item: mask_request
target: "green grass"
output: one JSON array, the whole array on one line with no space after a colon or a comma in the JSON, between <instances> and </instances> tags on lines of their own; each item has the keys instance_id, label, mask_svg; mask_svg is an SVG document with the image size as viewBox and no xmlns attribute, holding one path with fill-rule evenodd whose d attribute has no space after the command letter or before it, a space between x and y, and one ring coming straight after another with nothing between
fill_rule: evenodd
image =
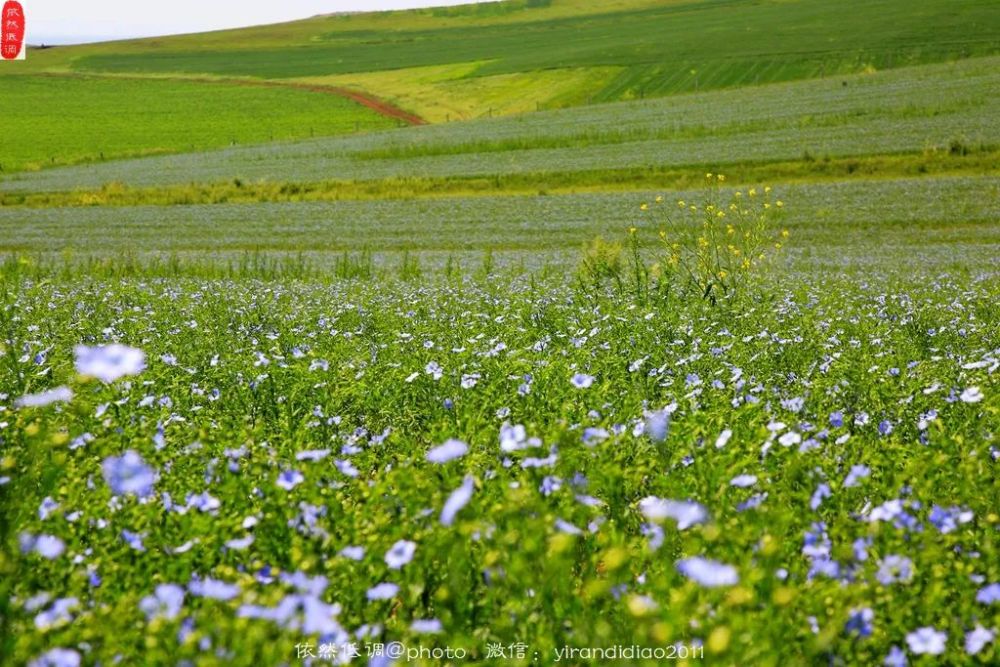
<instances>
[{"instance_id":1,"label":"green grass","mask_svg":"<svg viewBox=\"0 0 1000 667\"><path fill-rule=\"evenodd\" d=\"M364 181L404 178L507 178L537 174L569 174L606 170L711 167L790 161L814 162L821 172L823 160L928 151L990 151L1000 135L1000 58L969 59L955 64L922 66L872 74L676 96L668 98L592 106L506 118L411 128L361 136L269 145L77 167L8 176L0 184L6 192L40 192L98 188L113 181L139 187L215 183L241 178L248 183L263 179L274 183L317 182L330 179ZM808 177L808 165L798 175Z\"/></svg>"},{"instance_id":2,"label":"green grass","mask_svg":"<svg viewBox=\"0 0 1000 667\"><path fill-rule=\"evenodd\" d=\"M423 31L339 31L319 35L320 43L307 48L233 52L153 52L146 54L88 56L77 62L78 68L114 72L182 72L279 78L382 70L487 60L479 75L512 73L559 66L617 65L631 68L597 96L601 99L616 99L645 90L654 95L693 89L697 78L704 89L816 76L825 65L827 74L856 71L868 64L880 68L987 54L1000 47L995 32L997 18L991 3L981 0L962 0L952 3L891 1L878 3L850 0L834 4L817 0L755 2L728 0L721 2L671 3L663 7L599 16L570 17L535 23Z\"/></svg>"},{"instance_id":3,"label":"green grass","mask_svg":"<svg viewBox=\"0 0 1000 667\"><path fill-rule=\"evenodd\" d=\"M413 110L427 121L436 123L484 117L499 116L581 105L593 102L593 91L620 74L621 68L616 66L555 68L527 72L481 76L475 74L484 63L470 62L453 65L421 67L350 74L300 77L292 80L307 84L340 86L373 93L401 108Z\"/></svg>"},{"instance_id":4,"label":"green grass","mask_svg":"<svg viewBox=\"0 0 1000 667\"><path fill-rule=\"evenodd\" d=\"M137 39L34 51L27 67L65 67L80 55L131 52L145 52L158 46L191 50L204 49L244 49L248 46L304 46L314 41L316 35L340 32L443 29L487 25L528 23L561 18L639 10L684 0L607 0L603 2L588 0L555 0L540 3L521 0L506 0L499 2L404 10L319 15L302 20L209 32L166 36L149 39Z\"/></svg>"},{"instance_id":5,"label":"green grass","mask_svg":"<svg viewBox=\"0 0 1000 667\"><path fill-rule=\"evenodd\" d=\"M55 76L24 76L0 75L0 86L4 91L4 139L0 147L0 169L6 172L159 153L189 152L232 145L341 134L392 127L395 123L362 106L336 96L304 91L214 83Z\"/></svg>"},{"instance_id":6,"label":"green grass","mask_svg":"<svg viewBox=\"0 0 1000 667\"><path fill-rule=\"evenodd\" d=\"M333 77L389 98L431 118L469 117L541 106L584 104L853 73L994 54L1000 50L998 15L991 0L885 0L881 2L808 0L695 0L663 3L625 2L600 10L604 3L575 1L528 9L523 2L478 6L435 12L422 11L315 19L272 27L214 33L201 38L181 37L119 43L33 53L32 69L68 69L106 73L215 75L273 79ZM575 72L575 90L550 91L542 71L555 69ZM461 78L423 81L424 68L454 68L483 63ZM498 89L517 89L522 97L517 105L498 104L490 96ZM434 101L441 93L451 94L462 102Z\"/></svg>"}]
</instances>

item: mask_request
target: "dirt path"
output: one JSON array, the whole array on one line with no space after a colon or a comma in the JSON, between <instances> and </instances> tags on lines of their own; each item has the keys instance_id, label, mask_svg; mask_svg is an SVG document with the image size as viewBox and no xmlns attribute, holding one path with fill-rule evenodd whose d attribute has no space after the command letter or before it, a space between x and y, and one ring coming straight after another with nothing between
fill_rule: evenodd
<instances>
[{"instance_id":1,"label":"dirt path","mask_svg":"<svg viewBox=\"0 0 1000 667\"><path fill-rule=\"evenodd\" d=\"M387 101L362 91L342 87L258 79L226 78L218 78L199 76L146 76L125 74L77 72L40 72L36 75L61 77L84 78L90 77L148 81L152 80L222 84L258 87L294 89L337 96L348 99L368 108L383 116L401 121L409 125L425 125L429 122L417 115L400 108Z\"/></svg>"},{"instance_id":2,"label":"dirt path","mask_svg":"<svg viewBox=\"0 0 1000 667\"><path fill-rule=\"evenodd\" d=\"M410 125L424 125L428 122L419 116L399 108L387 101L361 91L341 87L276 81L271 80L221 79L196 79L205 82L216 82L240 85L281 88L289 88L335 95L349 99L384 116L400 120ZM176 80L191 80L179 76Z\"/></svg>"}]
</instances>

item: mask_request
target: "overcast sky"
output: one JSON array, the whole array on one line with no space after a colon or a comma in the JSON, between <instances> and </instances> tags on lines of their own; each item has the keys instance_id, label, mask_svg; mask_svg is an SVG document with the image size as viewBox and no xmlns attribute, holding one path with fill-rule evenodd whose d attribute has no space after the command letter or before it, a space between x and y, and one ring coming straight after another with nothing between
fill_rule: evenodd
<instances>
[{"instance_id":1,"label":"overcast sky","mask_svg":"<svg viewBox=\"0 0 1000 667\"><path fill-rule=\"evenodd\" d=\"M480 0L155 0L20 0L25 9L29 42L55 44L194 32L279 22L309 17L318 14L346 11L367 11L464 4Z\"/></svg>"}]
</instances>

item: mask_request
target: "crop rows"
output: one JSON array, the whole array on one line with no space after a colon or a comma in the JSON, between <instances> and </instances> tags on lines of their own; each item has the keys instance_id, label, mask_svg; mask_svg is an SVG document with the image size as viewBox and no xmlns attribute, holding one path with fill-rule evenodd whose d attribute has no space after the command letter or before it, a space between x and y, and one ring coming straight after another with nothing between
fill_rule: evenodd
<instances>
[{"instance_id":1,"label":"crop rows","mask_svg":"<svg viewBox=\"0 0 1000 667\"><path fill-rule=\"evenodd\" d=\"M995 144L999 116L995 59L907 70L849 79L846 87L837 80L784 84L770 87L542 113L509 119L406 129L342 139L282 143L65 168L6 177L0 185L5 190L50 191L99 186L113 180L135 185L159 185L238 178L280 180L379 179L397 176L464 176L673 165L722 165L743 162L925 150L929 148L948 150L953 142L972 147ZM607 127L631 127L630 134L619 135ZM552 137L565 137L563 146L553 145Z\"/></svg>"}]
</instances>

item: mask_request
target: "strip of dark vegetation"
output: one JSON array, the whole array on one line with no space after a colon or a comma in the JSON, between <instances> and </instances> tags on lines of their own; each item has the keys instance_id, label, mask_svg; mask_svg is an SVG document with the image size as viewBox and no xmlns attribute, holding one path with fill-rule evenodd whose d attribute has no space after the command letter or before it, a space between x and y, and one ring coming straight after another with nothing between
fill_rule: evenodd
<instances>
[{"instance_id":1,"label":"strip of dark vegetation","mask_svg":"<svg viewBox=\"0 0 1000 667\"><path fill-rule=\"evenodd\" d=\"M551 172L508 174L480 177L410 177L368 181L329 180L316 182L246 182L240 179L162 187L138 188L114 182L97 189L41 193L0 193L0 206L40 208L81 206L192 205L235 203L396 199L485 195L540 195L589 191L609 191L690 188L700 186L704 171L724 170L732 183L793 182L861 178L894 178L930 175L986 175L1000 173L1000 148L988 146L971 146L955 141L945 150L845 158L816 157L808 154L795 161L596 170L575 172Z\"/></svg>"}]
</instances>

